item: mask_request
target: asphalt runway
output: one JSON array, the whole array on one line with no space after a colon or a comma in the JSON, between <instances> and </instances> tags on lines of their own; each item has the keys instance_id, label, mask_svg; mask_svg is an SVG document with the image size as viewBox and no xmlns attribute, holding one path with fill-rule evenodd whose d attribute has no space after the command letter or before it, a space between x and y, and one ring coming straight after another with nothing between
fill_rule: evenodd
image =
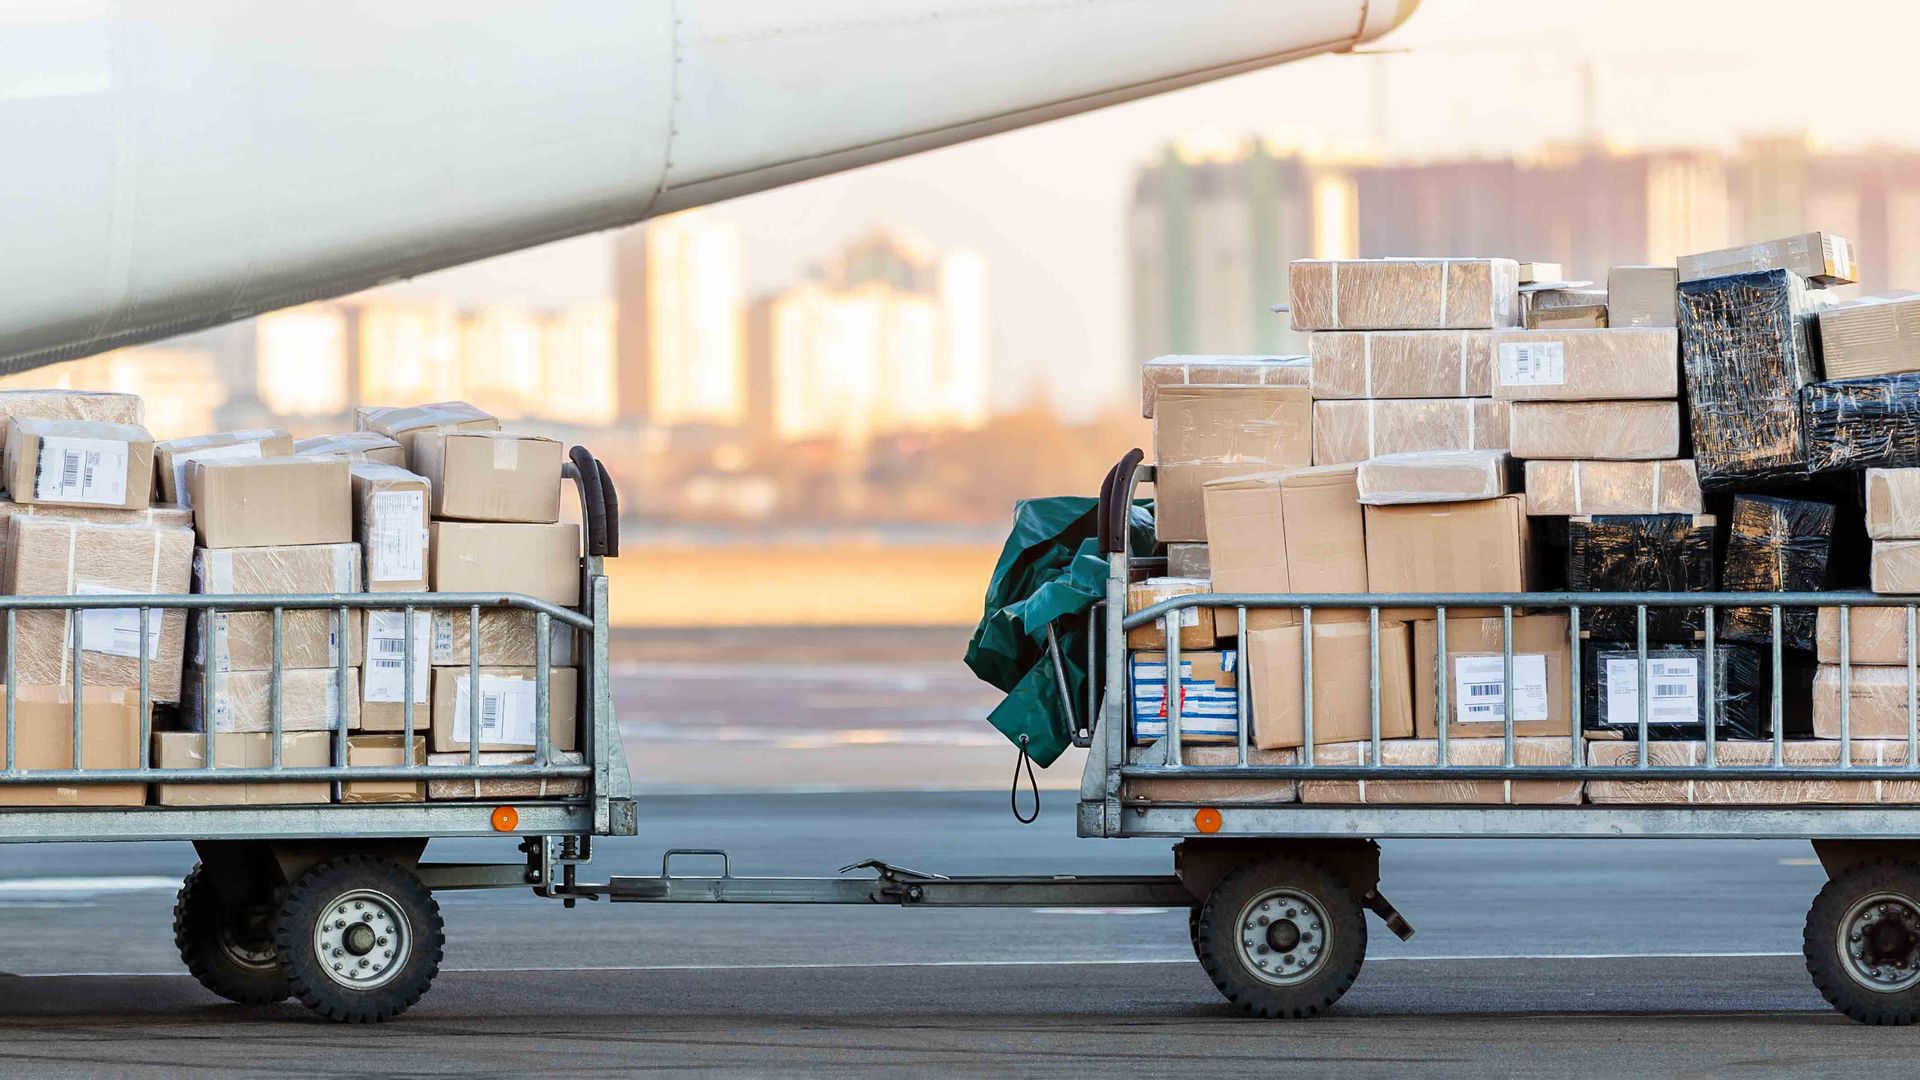
<instances>
[{"instance_id":1,"label":"asphalt runway","mask_svg":"<svg viewBox=\"0 0 1920 1080\"><path fill-rule=\"evenodd\" d=\"M61 845L0 851L0 1041L4 1075L175 1075L212 1070L262 1076L329 1074L512 1076L530 1072L927 1073L1273 1075L1420 1075L1531 1076L1832 1074L1911 1064L1920 1032L1865 1029L1830 1012L1808 982L1797 954L1801 918L1822 877L1803 843L1595 841L1571 842L1423 841L1387 845L1383 888L1420 931L1404 944L1373 923L1368 968L1332 1017L1284 1025L1239 1019L1226 1007L1190 955L1182 911L918 911L887 908L582 906L571 912L520 891L441 894L449 938L444 975L421 1005L401 1020L369 1031L321 1024L293 1005L254 1010L223 1004L179 973L168 926L173 885L193 860L184 845ZM641 837L603 845L594 873L655 873L665 846L727 847L739 874L820 874L871 855L926 870L957 873L1164 872L1164 843L1074 839L1067 800L1054 797L1038 826L1014 824L999 792L679 795L644 800ZM513 858L506 842L438 842L431 858Z\"/></svg>"}]
</instances>

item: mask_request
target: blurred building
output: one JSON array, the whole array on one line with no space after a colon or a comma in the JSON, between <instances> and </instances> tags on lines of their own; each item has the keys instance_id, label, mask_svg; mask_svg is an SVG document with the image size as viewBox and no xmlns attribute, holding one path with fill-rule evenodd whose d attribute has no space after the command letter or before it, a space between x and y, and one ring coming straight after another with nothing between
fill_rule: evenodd
<instances>
[{"instance_id":1,"label":"blurred building","mask_svg":"<svg viewBox=\"0 0 1920 1080\"><path fill-rule=\"evenodd\" d=\"M1551 148L1524 158L1399 162L1323 154L1259 137L1229 142L1189 140L1170 147L1137 176L1129 218L1132 366L1142 358L1171 353L1304 351L1304 343L1270 307L1286 300L1286 264L1294 259L1410 255L1490 255L1561 262L1571 278L1602 281L1609 266L1642 263L1670 264L1678 255L1823 227L1856 241L1867 289L1920 285L1920 152L1905 149L1828 154L1799 138L1748 139L1731 154L1710 150L1626 150L1599 143Z\"/></svg>"},{"instance_id":2,"label":"blurred building","mask_svg":"<svg viewBox=\"0 0 1920 1080\"><path fill-rule=\"evenodd\" d=\"M156 439L169 439L217 430L216 413L227 400L214 354L208 349L172 345L157 345L125 348L1 378L0 386L106 391L136 394L144 400L145 426Z\"/></svg>"},{"instance_id":3,"label":"blurred building","mask_svg":"<svg viewBox=\"0 0 1920 1080\"><path fill-rule=\"evenodd\" d=\"M617 235L615 243L615 298L618 306L617 349L619 415L669 426L702 424L739 425L746 419L745 296L742 242L737 227L697 210L658 218Z\"/></svg>"}]
</instances>

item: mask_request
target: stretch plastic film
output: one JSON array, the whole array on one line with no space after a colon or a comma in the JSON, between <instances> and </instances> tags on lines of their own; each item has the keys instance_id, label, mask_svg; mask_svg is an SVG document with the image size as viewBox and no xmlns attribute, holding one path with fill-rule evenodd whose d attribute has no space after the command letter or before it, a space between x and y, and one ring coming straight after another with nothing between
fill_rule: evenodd
<instances>
[{"instance_id":1,"label":"stretch plastic film","mask_svg":"<svg viewBox=\"0 0 1920 1080\"><path fill-rule=\"evenodd\" d=\"M1811 383L1800 390L1800 418L1808 472L1844 471L1868 467L1920 467L1920 373L1903 374Z\"/></svg>"},{"instance_id":2,"label":"stretch plastic film","mask_svg":"<svg viewBox=\"0 0 1920 1080\"><path fill-rule=\"evenodd\" d=\"M1518 263L1508 259L1414 259L1298 260L1289 265L1291 326L1296 330L1377 329L1482 329L1517 325L1519 318Z\"/></svg>"},{"instance_id":3,"label":"stretch plastic film","mask_svg":"<svg viewBox=\"0 0 1920 1080\"><path fill-rule=\"evenodd\" d=\"M1653 689L1648 708L1650 740L1703 739L1707 702L1705 646L1663 643L1648 645L1648 683ZM1583 731L1612 733L1628 739L1638 738L1638 651L1635 645L1589 642L1584 645L1582 667ZM1714 649L1714 716L1717 739L1755 739L1771 737L1770 702L1765 689L1766 660L1758 648L1721 642Z\"/></svg>"},{"instance_id":4,"label":"stretch plastic film","mask_svg":"<svg viewBox=\"0 0 1920 1080\"><path fill-rule=\"evenodd\" d=\"M1322 399L1486 397L1490 395L1491 337L1490 331L1414 330L1406 331L1329 331L1310 336L1313 397Z\"/></svg>"},{"instance_id":5,"label":"stretch plastic film","mask_svg":"<svg viewBox=\"0 0 1920 1080\"><path fill-rule=\"evenodd\" d=\"M1704 503L1692 459L1665 461L1527 461L1524 468L1528 515L1540 516L1607 514L1695 514L1703 511Z\"/></svg>"},{"instance_id":6,"label":"stretch plastic film","mask_svg":"<svg viewBox=\"0 0 1920 1080\"><path fill-rule=\"evenodd\" d=\"M1808 459L1801 432L1798 403L1801 388L1817 379L1810 322L1820 305L1798 275L1784 269L1685 282L1679 288L1681 340L1696 464L1703 489L1712 490L1744 483L1787 480L1805 475Z\"/></svg>"},{"instance_id":7,"label":"stretch plastic film","mask_svg":"<svg viewBox=\"0 0 1920 1080\"><path fill-rule=\"evenodd\" d=\"M1715 584L1714 540L1715 520L1711 515L1665 515L1614 515L1573 518L1569 520L1567 566L1570 592L1711 592ZM1648 640L1690 640L1704 628L1699 608L1648 607L1647 612ZM1629 641L1636 639L1637 615L1632 607L1583 607L1583 628L1598 640Z\"/></svg>"},{"instance_id":8,"label":"stretch plastic film","mask_svg":"<svg viewBox=\"0 0 1920 1080\"><path fill-rule=\"evenodd\" d=\"M1722 580L1726 592L1817 591L1826 587L1836 508L1826 503L1742 494L1733 498ZM1767 643L1773 638L1770 608L1747 607L1726 609L1719 627L1727 639ZM1815 609L1782 609L1781 644L1789 649L1812 650L1815 642Z\"/></svg>"}]
</instances>

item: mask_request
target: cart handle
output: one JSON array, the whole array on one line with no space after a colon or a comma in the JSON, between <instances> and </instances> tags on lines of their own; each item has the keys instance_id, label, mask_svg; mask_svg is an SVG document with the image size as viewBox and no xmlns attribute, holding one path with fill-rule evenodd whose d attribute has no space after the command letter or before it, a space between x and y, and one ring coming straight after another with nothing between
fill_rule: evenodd
<instances>
[{"instance_id":1,"label":"cart handle","mask_svg":"<svg viewBox=\"0 0 1920 1080\"><path fill-rule=\"evenodd\" d=\"M587 555L613 557L618 556L618 499L609 474L587 449L581 446L573 446L569 453L571 469L563 468L563 475L571 476L580 484Z\"/></svg>"},{"instance_id":2,"label":"cart handle","mask_svg":"<svg viewBox=\"0 0 1920 1080\"><path fill-rule=\"evenodd\" d=\"M1134 447L1110 470L1102 484L1097 525L1100 552L1104 555L1120 554L1128 550L1131 493L1134 489L1134 473L1144 459L1143 451Z\"/></svg>"}]
</instances>

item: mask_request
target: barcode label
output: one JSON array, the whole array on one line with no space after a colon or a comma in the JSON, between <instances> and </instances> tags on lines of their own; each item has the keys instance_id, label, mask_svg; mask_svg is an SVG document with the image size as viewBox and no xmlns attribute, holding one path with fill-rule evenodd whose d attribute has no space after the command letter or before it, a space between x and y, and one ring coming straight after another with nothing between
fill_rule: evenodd
<instances>
[{"instance_id":1,"label":"barcode label","mask_svg":"<svg viewBox=\"0 0 1920 1080\"><path fill-rule=\"evenodd\" d=\"M39 500L117 506L127 501L128 444L114 440L62 437L45 437L41 441L33 496Z\"/></svg>"},{"instance_id":2,"label":"barcode label","mask_svg":"<svg viewBox=\"0 0 1920 1080\"><path fill-rule=\"evenodd\" d=\"M141 646L140 612L138 608L111 608L107 609L86 609L81 612L81 650L129 658L139 658ZM158 658L164 612L150 609L145 644L149 660ZM83 596L106 595L140 595L123 588L80 581L75 584L75 595Z\"/></svg>"},{"instance_id":3,"label":"barcode label","mask_svg":"<svg viewBox=\"0 0 1920 1080\"><path fill-rule=\"evenodd\" d=\"M1505 665L1502 656L1476 655L1454 657L1454 679L1457 697L1456 722L1504 722L1506 714ZM1517 654L1513 655L1513 715L1516 723L1549 719L1545 654Z\"/></svg>"},{"instance_id":4,"label":"barcode label","mask_svg":"<svg viewBox=\"0 0 1920 1080\"><path fill-rule=\"evenodd\" d=\"M363 677L363 700L367 702L400 702L404 700L406 639L403 629L405 613L397 611L370 611L367 615L366 665ZM413 620L413 699L416 704L428 703L431 660L428 651L430 616L428 612L415 612Z\"/></svg>"},{"instance_id":5,"label":"barcode label","mask_svg":"<svg viewBox=\"0 0 1920 1080\"><path fill-rule=\"evenodd\" d=\"M424 493L418 490L374 492L365 541L368 555L368 576L370 582L417 582L424 579L427 542Z\"/></svg>"},{"instance_id":6,"label":"barcode label","mask_svg":"<svg viewBox=\"0 0 1920 1080\"><path fill-rule=\"evenodd\" d=\"M1565 384L1564 344L1558 341L1504 342L1499 347L1501 384L1509 386L1556 386Z\"/></svg>"},{"instance_id":7,"label":"barcode label","mask_svg":"<svg viewBox=\"0 0 1920 1080\"><path fill-rule=\"evenodd\" d=\"M1647 664L1651 694L1648 701L1648 724L1687 724L1700 722L1699 659L1688 657L1650 657ZM1606 660L1604 718L1607 725L1637 728L1639 721L1639 663L1637 658L1610 658Z\"/></svg>"},{"instance_id":8,"label":"barcode label","mask_svg":"<svg viewBox=\"0 0 1920 1080\"><path fill-rule=\"evenodd\" d=\"M534 683L532 679L514 676L484 676L480 678L479 699L481 743L514 747L533 747L535 735ZM473 703L469 688L470 678L461 674L456 680L453 722L453 742L464 745L470 742Z\"/></svg>"}]
</instances>

